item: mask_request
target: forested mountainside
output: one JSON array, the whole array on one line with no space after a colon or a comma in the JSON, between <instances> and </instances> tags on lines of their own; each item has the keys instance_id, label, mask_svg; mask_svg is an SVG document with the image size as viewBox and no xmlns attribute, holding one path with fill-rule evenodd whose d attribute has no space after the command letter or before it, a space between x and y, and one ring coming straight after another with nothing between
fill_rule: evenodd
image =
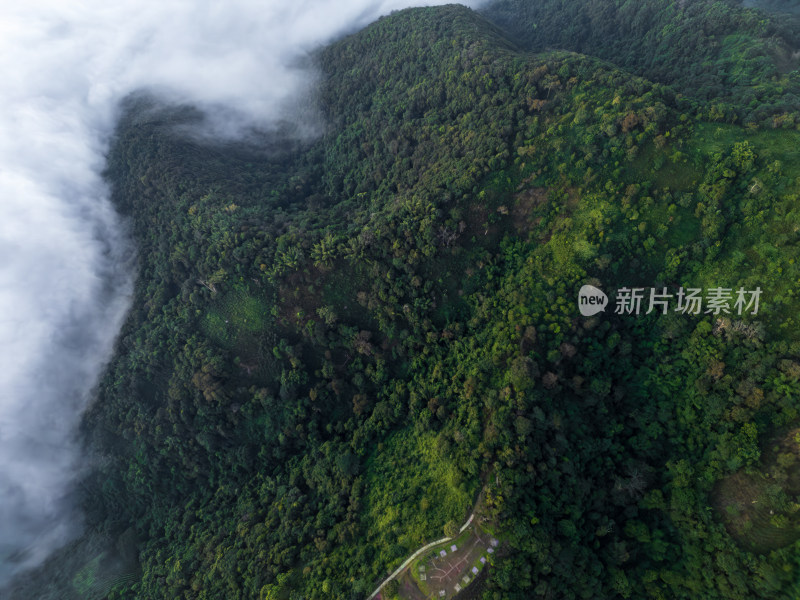
<instances>
[{"instance_id":1,"label":"forested mountainside","mask_svg":"<svg viewBox=\"0 0 800 600\"><path fill-rule=\"evenodd\" d=\"M483 16L459 6L402 10L325 49L316 57L322 76L316 93L326 130L313 140L293 141L290 131L253 143L210 143L187 134L203 117L189 107L164 106L145 96L129 100L108 159L115 203L130 219L140 253L135 303L83 430L97 466L83 492L90 533L16 586L14 598L363 599L412 552L462 523L472 511L501 542L479 587L466 590L484 598L794 598L800 593L800 333L798 329L800 142L796 73L784 59L796 36L766 15L721 2L505 1ZM685 290L731 290L731 302L678 311ZM604 313L581 316L577 292L588 283L612 296ZM645 289L640 312L614 310L622 289ZM739 290L761 290L759 307L734 305ZM672 299L667 309L646 310L652 290Z\"/></svg>"},{"instance_id":2,"label":"forested mountainside","mask_svg":"<svg viewBox=\"0 0 800 600\"><path fill-rule=\"evenodd\" d=\"M570 50L606 59L627 70L657 82L667 84L686 96L705 101L709 109L729 122L783 126L782 115L795 112L800 104L800 27L796 18L770 17L760 12L743 8L736 1L680 1L648 0L621 2L606 0L544 0L537 2L526 0L498 0L489 5L485 14L507 29L513 38L526 48L536 51L552 48ZM776 11L788 10L796 2L782 0L763 4Z\"/></svg>"},{"instance_id":3,"label":"forested mountainside","mask_svg":"<svg viewBox=\"0 0 800 600\"><path fill-rule=\"evenodd\" d=\"M746 7L751 8L755 8L772 13L784 19L788 16L794 16L800 14L800 4L795 0L742 0L741 4Z\"/></svg>"}]
</instances>

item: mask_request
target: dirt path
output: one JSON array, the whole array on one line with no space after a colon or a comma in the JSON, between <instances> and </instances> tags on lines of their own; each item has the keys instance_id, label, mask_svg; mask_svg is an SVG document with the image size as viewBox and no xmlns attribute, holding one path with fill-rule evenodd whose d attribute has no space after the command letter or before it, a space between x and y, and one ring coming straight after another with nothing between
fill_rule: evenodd
<instances>
[{"instance_id":1,"label":"dirt path","mask_svg":"<svg viewBox=\"0 0 800 600\"><path fill-rule=\"evenodd\" d=\"M396 577L415 559L430 548L454 539L453 537L445 537L441 539L430 543L422 547L416 551L410 556L390 575L378 586L368 598L367 600L371 600L376 597L382 588L390 581ZM469 517L465 524L460 528L458 533L455 537L461 534L471 523L474 517L474 513L469 516Z\"/></svg>"}]
</instances>

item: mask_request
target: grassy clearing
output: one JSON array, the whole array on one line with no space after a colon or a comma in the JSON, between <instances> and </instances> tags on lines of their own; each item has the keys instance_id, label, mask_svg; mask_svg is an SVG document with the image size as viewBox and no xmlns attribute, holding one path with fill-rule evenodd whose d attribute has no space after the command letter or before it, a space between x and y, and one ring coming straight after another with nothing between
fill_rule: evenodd
<instances>
[{"instance_id":1,"label":"grassy clearing","mask_svg":"<svg viewBox=\"0 0 800 600\"><path fill-rule=\"evenodd\" d=\"M71 581L74 592L79 597L86 600L100 600L107 597L113 588L117 587L122 588L135 582L140 574L137 566L129 561L122 561L117 558L113 558L106 552L102 552L90 560L74 574Z\"/></svg>"},{"instance_id":2,"label":"grassy clearing","mask_svg":"<svg viewBox=\"0 0 800 600\"><path fill-rule=\"evenodd\" d=\"M719 153L739 142L746 140L753 146L758 156L767 163L778 161L782 162L782 169L784 173L792 178L800 177L800 131L781 129L751 131L735 125L714 123L704 123L697 126L690 146L703 154Z\"/></svg>"},{"instance_id":3,"label":"grassy clearing","mask_svg":"<svg viewBox=\"0 0 800 600\"><path fill-rule=\"evenodd\" d=\"M742 547L759 554L764 554L791 544L800 539L800 520L796 512L789 512L781 508L785 502L783 489L760 474L751 475L743 473L737 473L724 479L718 488L716 505L721 518L730 534Z\"/></svg>"},{"instance_id":4,"label":"grassy clearing","mask_svg":"<svg viewBox=\"0 0 800 600\"><path fill-rule=\"evenodd\" d=\"M796 291L800 281L800 211L797 207L797 194L800 190L800 131L779 129L754 131L734 125L711 123L698 124L685 149L694 165L708 164L711 155L730 152L736 144L746 140L756 155L755 165L747 174L744 184L738 183L729 189L723 201L724 209L735 213L724 233L724 241L715 257L693 275L692 285L709 287L722 286L750 289L761 287L762 291L760 314L770 314L764 325L768 334L796 338L800 334L797 315L800 308ZM657 198L651 208L638 218L647 222L643 236L652 235L656 238L655 249L687 249L704 236L700 221L694 213L694 203L682 207L676 198L672 209ZM657 254L650 256L656 267ZM765 277L765 273L778 274L772 277Z\"/></svg>"},{"instance_id":5,"label":"grassy clearing","mask_svg":"<svg viewBox=\"0 0 800 600\"><path fill-rule=\"evenodd\" d=\"M219 346L246 356L256 352L259 338L271 327L272 323L269 306L262 293L256 295L245 286L237 286L215 300L210 311L206 314L201 323L202 331Z\"/></svg>"},{"instance_id":6,"label":"grassy clearing","mask_svg":"<svg viewBox=\"0 0 800 600\"><path fill-rule=\"evenodd\" d=\"M469 586L476 577L472 571L473 566L481 573L488 565L489 554L486 550L490 536L483 528L474 524L452 540L442 543L431 549L412 563L406 573L401 579L406 580L399 595L402 600L417 600L417 598L438 598L438 590L447 589L447 597L453 597L455 593L453 586L457 582L462 589L468 589L461 578L466 575L471 579ZM436 571L437 566L447 568L462 560L466 561L451 580L438 582L431 578ZM458 548L454 554L450 549L454 543ZM442 549L448 553L443 559L440 555ZM482 556L488 560L484 565L481 561ZM426 577L424 582L420 573L425 573Z\"/></svg>"},{"instance_id":7,"label":"grassy clearing","mask_svg":"<svg viewBox=\"0 0 800 600\"><path fill-rule=\"evenodd\" d=\"M432 540L444 537L443 526L452 520L460 524L468 516L479 482L467 479L456 465L452 464L437 446L437 437L431 434L418 434L408 430L394 434L385 440L368 460L366 470L367 494L365 498L365 523L369 524L370 536L386 547L396 548L392 553L397 566L413 551Z\"/></svg>"},{"instance_id":8,"label":"grassy clearing","mask_svg":"<svg viewBox=\"0 0 800 600\"><path fill-rule=\"evenodd\" d=\"M657 188L668 189L674 191L692 191L702 180L702 173L684 154L676 154L674 149L668 146L659 149L652 144L648 144L636 156L625 171L626 181L630 183L639 183L645 181L653 182Z\"/></svg>"},{"instance_id":9,"label":"grassy clearing","mask_svg":"<svg viewBox=\"0 0 800 600\"><path fill-rule=\"evenodd\" d=\"M721 480L714 491L713 501L718 514L732 537L743 547L755 553L764 554L791 544L800 539L800 452L800 428L780 436L765 450L759 471L751 472L739 471Z\"/></svg>"}]
</instances>

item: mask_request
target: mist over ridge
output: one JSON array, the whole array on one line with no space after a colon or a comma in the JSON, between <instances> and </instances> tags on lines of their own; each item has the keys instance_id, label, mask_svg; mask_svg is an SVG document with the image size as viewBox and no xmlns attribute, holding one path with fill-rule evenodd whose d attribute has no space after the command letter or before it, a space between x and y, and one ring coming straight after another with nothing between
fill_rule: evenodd
<instances>
[{"instance_id":1,"label":"mist over ridge","mask_svg":"<svg viewBox=\"0 0 800 600\"><path fill-rule=\"evenodd\" d=\"M68 500L71 486L82 467L74 433L129 306L135 268L134 255L124 224L109 203L109 188L101 176L120 101L135 91L146 90L169 101L191 103L225 119L212 120L214 133L235 136L249 126L264 127L277 119L291 119L289 106L314 81L313 73L297 66L307 52L392 10L420 4L445 4L441 2L366 1L332 2L313 0L294 4L246 1L193 3L177 1L148 5L121 3L111 5L94 0L68 4L45 0L0 8L0 68L5 75L0 94L0 194L5 212L0 226L0 352L4 372L0 386L0 585L18 569L39 564L51 551L79 530L79 520Z\"/></svg>"}]
</instances>

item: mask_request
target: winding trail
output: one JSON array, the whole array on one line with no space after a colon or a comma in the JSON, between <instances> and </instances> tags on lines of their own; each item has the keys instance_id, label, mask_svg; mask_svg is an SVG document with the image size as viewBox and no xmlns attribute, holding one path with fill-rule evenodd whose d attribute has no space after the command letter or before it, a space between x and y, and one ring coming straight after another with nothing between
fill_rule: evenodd
<instances>
[{"instance_id":1,"label":"winding trail","mask_svg":"<svg viewBox=\"0 0 800 600\"><path fill-rule=\"evenodd\" d=\"M461 534L471 523L474 517L474 513L472 513L464 525L459 530L457 535L452 537L445 537L439 540L430 543L422 547L416 551L410 556L390 575L374 590L367 600L372 600L388 582L396 577L416 558L421 554L433 547L451 540Z\"/></svg>"}]
</instances>

